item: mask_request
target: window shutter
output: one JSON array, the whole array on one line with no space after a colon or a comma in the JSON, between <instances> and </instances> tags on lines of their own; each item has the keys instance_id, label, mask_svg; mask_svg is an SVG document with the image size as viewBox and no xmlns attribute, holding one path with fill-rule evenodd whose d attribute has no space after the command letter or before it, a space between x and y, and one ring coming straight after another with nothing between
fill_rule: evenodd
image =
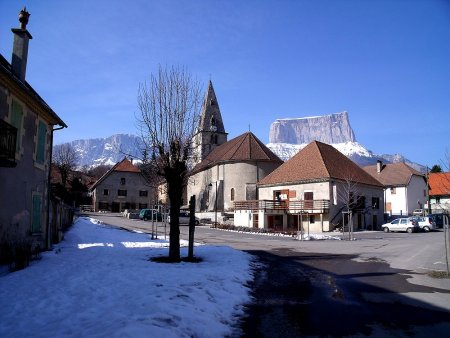
<instances>
[{"instance_id":1,"label":"window shutter","mask_svg":"<svg viewBox=\"0 0 450 338\"><path fill-rule=\"evenodd\" d=\"M20 152L21 146L21 139L22 123L23 113L22 108L17 102L13 100L12 102L11 113L11 125L13 125L16 129L17 127L16 149L16 153Z\"/></svg>"},{"instance_id":2,"label":"window shutter","mask_svg":"<svg viewBox=\"0 0 450 338\"><path fill-rule=\"evenodd\" d=\"M38 131L38 135L36 151L36 162L40 164L44 164L45 158L45 151L46 135L47 129L45 123L41 121L39 121Z\"/></svg>"},{"instance_id":3,"label":"window shutter","mask_svg":"<svg viewBox=\"0 0 450 338\"><path fill-rule=\"evenodd\" d=\"M41 214L42 196L35 193L32 197L32 229L31 229L33 233L42 231L41 230Z\"/></svg>"}]
</instances>

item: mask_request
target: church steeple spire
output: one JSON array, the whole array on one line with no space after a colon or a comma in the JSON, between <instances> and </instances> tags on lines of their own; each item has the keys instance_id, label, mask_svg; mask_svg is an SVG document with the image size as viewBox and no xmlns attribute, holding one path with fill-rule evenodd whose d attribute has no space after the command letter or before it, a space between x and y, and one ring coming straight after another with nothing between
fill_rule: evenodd
<instances>
[{"instance_id":1,"label":"church steeple spire","mask_svg":"<svg viewBox=\"0 0 450 338\"><path fill-rule=\"evenodd\" d=\"M198 126L193 142L194 154L194 163L197 163L201 161L217 146L227 142L227 134L225 130L222 117L216 95L211 80L209 80L208 86L202 106L202 108Z\"/></svg>"},{"instance_id":2,"label":"church steeple spire","mask_svg":"<svg viewBox=\"0 0 450 338\"><path fill-rule=\"evenodd\" d=\"M219 133L225 133L223 122L219 106L217 99L211 80L210 80L208 84L208 88L203 102L198 129L199 132L204 131L211 131Z\"/></svg>"}]
</instances>

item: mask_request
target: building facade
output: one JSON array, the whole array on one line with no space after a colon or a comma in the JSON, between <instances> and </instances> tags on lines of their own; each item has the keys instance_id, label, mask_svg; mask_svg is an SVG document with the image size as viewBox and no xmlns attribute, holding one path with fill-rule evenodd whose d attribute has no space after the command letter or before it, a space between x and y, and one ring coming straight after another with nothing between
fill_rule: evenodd
<instances>
[{"instance_id":1,"label":"building facade","mask_svg":"<svg viewBox=\"0 0 450 338\"><path fill-rule=\"evenodd\" d=\"M428 177L429 185L429 193L431 212L434 213L450 213L450 172L446 172L444 173L430 173Z\"/></svg>"},{"instance_id":2,"label":"building facade","mask_svg":"<svg viewBox=\"0 0 450 338\"><path fill-rule=\"evenodd\" d=\"M53 131L68 127L50 107L25 80L29 40L33 38L26 28L28 21L29 13L24 9L19 13L20 28L12 29L14 36L14 42L12 60L11 64L0 54L0 207L0 237L9 241L24 239L37 249L50 247L52 238L49 218L50 198L50 176L53 136Z\"/></svg>"},{"instance_id":3,"label":"building facade","mask_svg":"<svg viewBox=\"0 0 450 338\"><path fill-rule=\"evenodd\" d=\"M155 187L150 186L139 168L126 158L116 164L97 181L91 186L90 190L92 197L94 211L100 211L121 212L127 209L140 209L149 208L156 204Z\"/></svg>"},{"instance_id":4,"label":"building facade","mask_svg":"<svg viewBox=\"0 0 450 338\"><path fill-rule=\"evenodd\" d=\"M295 232L300 230L315 232L326 232L331 231L338 227L348 227L351 221L354 229L377 229L383 222L383 188L380 182L374 179L353 162L330 145L314 141L266 177L258 182L258 200L252 201L235 201L234 221L235 225L267 229L269 230Z\"/></svg>"},{"instance_id":5,"label":"building facade","mask_svg":"<svg viewBox=\"0 0 450 338\"><path fill-rule=\"evenodd\" d=\"M425 176L404 163L384 164L379 160L376 165L368 166L362 168L373 177L382 183L384 187L384 197L385 205L384 209L388 216L396 216L411 215L415 209L423 209L427 202L427 182Z\"/></svg>"}]
</instances>

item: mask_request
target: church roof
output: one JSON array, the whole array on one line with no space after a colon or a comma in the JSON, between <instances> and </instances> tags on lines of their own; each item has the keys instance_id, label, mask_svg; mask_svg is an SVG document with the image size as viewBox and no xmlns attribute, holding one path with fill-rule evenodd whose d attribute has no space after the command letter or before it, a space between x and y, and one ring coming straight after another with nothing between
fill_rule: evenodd
<instances>
[{"instance_id":1,"label":"church roof","mask_svg":"<svg viewBox=\"0 0 450 338\"><path fill-rule=\"evenodd\" d=\"M268 148L251 132L247 132L223 144L212 150L212 152L201 162L196 165L193 170L193 174L223 162L244 162L248 161L269 162L275 162L282 163L282 160L277 156Z\"/></svg>"},{"instance_id":2,"label":"church roof","mask_svg":"<svg viewBox=\"0 0 450 338\"><path fill-rule=\"evenodd\" d=\"M260 181L257 185L266 185L293 184L327 180L331 179L344 180L349 180L353 182L375 186L381 186L383 185L367 173L360 167L332 146L318 141L313 141L286 162Z\"/></svg>"},{"instance_id":3,"label":"church roof","mask_svg":"<svg viewBox=\"0 0 450 338\"><path fill-rule=\"evenodd\" d=\"M404 186L408 185L410 181L412 176L415 175L424 177L421 173L404 163L393 163L391 164L382 164L381 172L379 174L377 171L377 165L366 166L362 168L368 173L379 181L385 186Z\"/></svg>"}]
</instances>

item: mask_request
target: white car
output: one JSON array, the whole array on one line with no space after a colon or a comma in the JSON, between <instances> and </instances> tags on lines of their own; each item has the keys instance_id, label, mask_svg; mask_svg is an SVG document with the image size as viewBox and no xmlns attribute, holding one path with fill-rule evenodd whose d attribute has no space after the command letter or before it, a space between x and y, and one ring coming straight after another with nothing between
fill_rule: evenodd
<instances>
[{"instance_id":1,"label":"white car","mask_svg":"<svg viewBox=\"0 0 450 338\"><path fill-rule=\"evenodd\" d=\"M416 217L416 218L418 222L419 226L423 231L428 232L431 230L435 230L437 229L436 224L431 216L427 216L423 217Z\"/></svg>"},{"instance_id":2,"label":"white car","mask_svg":"<svg viewBox=\"0 0 450 338\"><path fill-rule=\"evenodd\" d=\"M416 218L412 217L407 217L409 218L399 218L392 221L388 223L382 225L382 229L384 232L405 231L409 233L416 232L420 230L420 228Z\"/></svg>"},{"instance_id":3,"label":"white car","mask_svg":"<svg viewBox=\"0 0 450 338\"><path fill-rule=\"evenodd\" d=\"M189 213L184 211L180 211L179 218L179 224L189 224L190 219L190 215ZM196 226L199 225L199 220L196 216L195 218L195 224ZM170 224L170 214L167 219L167 220Z\"/></svg>"}]
</instances>

